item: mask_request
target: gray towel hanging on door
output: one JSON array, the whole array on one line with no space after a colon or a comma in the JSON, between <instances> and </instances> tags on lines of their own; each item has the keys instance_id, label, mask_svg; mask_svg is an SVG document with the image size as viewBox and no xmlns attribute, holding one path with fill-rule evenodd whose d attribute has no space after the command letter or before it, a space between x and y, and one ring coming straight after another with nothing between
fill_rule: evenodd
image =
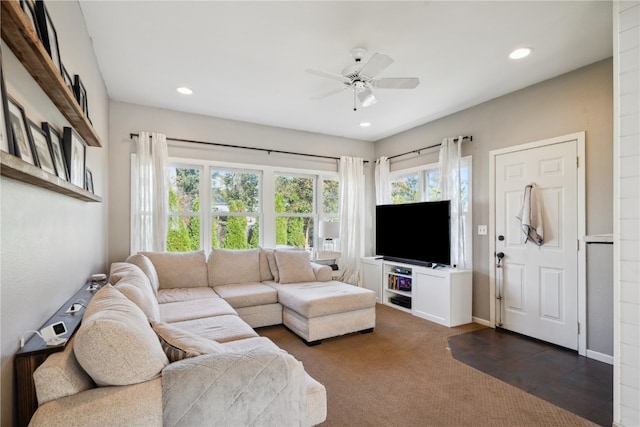
<instances>
[{"instance_id":1,"label":"gray towel hanging on door","mask_svg":"<svg viewBox=\"0 0 640 427\"><path fill-rule=\"evenodd\" d=\"M521 221L521 227L526 237L524 243L531 240L539 246L543 244L544 236L540 202L538 201L537 186L535 183L531 183L525 187L522 207L516 217Z\"/></svg>"}]
</instances>

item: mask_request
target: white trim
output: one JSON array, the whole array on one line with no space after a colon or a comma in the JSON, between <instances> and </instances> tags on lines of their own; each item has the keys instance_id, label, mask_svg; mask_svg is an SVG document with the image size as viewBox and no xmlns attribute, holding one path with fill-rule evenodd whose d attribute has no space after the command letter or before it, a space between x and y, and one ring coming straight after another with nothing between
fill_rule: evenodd
<instances>
[{"instance_id":1,"label":"white trim","mask_svg":"<svg viewBox=\"0 0 640 427\"><path fill-rule=\"evenodd\" d=\"M490 169L489 183L490 187L489 202L490 215L489 220L489 235L494 237L489 239L489 262L490 304L490 319L491 325L495 326L495 314L496 308L495 299L496 291L495 264L495 220L496 216L495 207L495 191L496 187L495 176L495 162L497 156L529 149L538 148L574 140L577 142L578 167L577 172L577 203L578 207L577 230L578 239L583 240L586 233L585 176L585 132L583 131L556 137L532 142L490 151L489 155ZM586 356L587 330L586 299L586 250L585 245L581 244L578 253L578 296L578 320L581 332L578 336L578 354Z\"/></svg>"},{"instance_id":2,"label":"white trim","mask_svg":"<svg viewBox=\"0 0 640 427\"><path fill-rule=\"evenodd\" d=\"M612 365L614 364L614 357L609 355L591 350L586 350L586 357L595 360Z\"/></svg>"},{"instance_id":3,"label":"white trim","mask_svg":"<svg viewBox=\"0 0 640 427\"><path fill-rule=\"evenodd\" d=\"M495 328L495 325L489 320L483 319L473 316L472 318L472 322L475 323L485 326L493 328Z\"/></svg>"}]
</instances>

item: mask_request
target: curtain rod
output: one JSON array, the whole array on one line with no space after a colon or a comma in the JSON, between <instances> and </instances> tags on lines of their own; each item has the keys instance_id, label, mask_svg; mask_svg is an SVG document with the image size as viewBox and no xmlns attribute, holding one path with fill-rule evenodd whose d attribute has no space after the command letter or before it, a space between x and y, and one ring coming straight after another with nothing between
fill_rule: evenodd
<instances>
[{"instance_id":1,"label":"curtain rod","mask_svg":"<svg viewBox=\"0 0 640 427\"><path fill-rule=\"evenodd\" d=\"M269 154L273 153L286 154L310 157L327 159L339 161L341 159L337 157L321 155L295 152L272 149L269 149L257 147L244 146L212 142L200 141L169 137L165 139L180 142L193 143L197 144L210 145L222 147L243 149L267 152ZM140 135L136 133L130 133L130 138L132 139ZM368 161L364 160L364 163L368 163Z\"/></svg>"},{"instance_id":2,"label":"curtain rod","mask_svg":"<svg viewBox=\"0 0 640 427\"><path fill-rule=\"evenodd\" d=\"M420 151L438 147L442 145L440 144L436 144L429 146L403 153L391 156L388 157L388 161L389 160L402 156L415 153L420 155ZM473 137L471 136L465 136L460 139L465 140L473 141ZM459 139L461 138L456 138L455 137L454 142L460 142Z\"/></svg>"}]
</instances>

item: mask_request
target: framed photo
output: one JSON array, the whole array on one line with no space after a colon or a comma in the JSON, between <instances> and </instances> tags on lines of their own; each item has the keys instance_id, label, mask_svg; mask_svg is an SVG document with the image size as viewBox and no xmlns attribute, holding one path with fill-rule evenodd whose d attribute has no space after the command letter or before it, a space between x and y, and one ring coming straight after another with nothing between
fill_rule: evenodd
<instances>
[{"instance_id":1,"label":"framed photo","mask_svg":"<svg viewBox=\"0 0 640 427\"><path fill-rule=\"evenodd\" d=\"M86 147L86 144L75 130L69 127L64 127L63 134L63 147L69 175L69 182L81 188L85 188Z\"/></svg>"},{"instance_id":2,"label":"framed photo","mask_svg":"<svg viewBox=\"0 0 640 427\"><path fill-rule=\"evenodd\" d=\"M20 0L20 4L22 9L27 17L33 28L38 38L42 41L42 36L40 30L36 13L36 8L34 0Z\"/></svg>"},{"instance_id":3,"label":"framed photo","mask_svg":"<svg viewBox=\"0 0 640 427\"><path fill-rule=\"evenodd\" d=\"M10 122L13 138L14 154L23 160L33 165L37 166L37 160L30 141L26 116L23 107L12 98L8 96L8 121Z\"/></svg>"},{"instance_id":4,"label":"framed photo","mask_svg":"<svg viewBox=\"0 0 640 427\"><path fill-rule=\"evenodd\" d=\"M9 117L7 97L4 81L4 77L2 69L2 55L0 50L0 100L1 104L0 109L0 150L12 154L14 153L12 132L11 127L7 118Z\"/></svg>"},{"instance_id":5,"label":"framed photo","mask_svg":"<svg viewBox=\"0 0 640 427\"><path fill-rule=\"evenodd\" d=\"M42 123L42 128L46 134L49 147L55 168L58 177L66 181L69 179L62 146L62 137L50 124L45 122L46 123Z\"/></svg>"},{"instance_id":6,"label":"framed photo","mask_svg":"<svg viewBox=\"0 0 640 427\"><path fill-rule=\"evenodd\" d=\"M75 96L75 94L74 83L68 71L64 65L63 64L62 69L63 79L66 85Z\"/></svg>"},{"instance_id":7,"label":"framed photo","mask_svg":"<svg viewBox=\"0 0 640 427\"><path fill-rule=\"evenodd\" d=\"M58 42L57 33L54 26L45 4L43 0L36 0L35 5L35 9L37 20L40 30L40 37L54 64L61 74L62 76L62 65Z\"/></svg>"},{"instance_id":8,"label":"framed photo","mask_svg":"<svg viewBox=\"0 0 640 427\"><path fill-rule=\"evenodd\" d=\"M93 176L91 170L87 168L86 170L85 185L85 189L90 192L94 194Z\"/></svg>"},{"instance_id":9,"label":"framed photo","mask_svg":"<svg viewBox=\"0 0 640 427\"><path fill-rule=\"evenodd\" d=\"M37 159L41 169L55 176L56 172L45 132L37 124L30 120L28 120L28 127L31 139L37 155Z\"/></svg>"},{"instance_id":10,"label":"framed photo","mask_svg":"<svg viewBox=\"0 0 640 427\"><path fill-rule=\"evenodd\" d=\"M84 113L88 118L88 106L86 90L81 80L79 75L74 75L74 93L79 105Z\"/></svg>"}]
</instances>

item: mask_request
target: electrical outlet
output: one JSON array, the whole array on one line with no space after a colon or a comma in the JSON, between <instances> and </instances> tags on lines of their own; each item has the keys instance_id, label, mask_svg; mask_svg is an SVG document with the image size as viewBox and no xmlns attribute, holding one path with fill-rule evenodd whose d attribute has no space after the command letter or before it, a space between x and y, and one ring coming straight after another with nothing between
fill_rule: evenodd
<instances>
[{"instance_id":1,"label":"electrical outlet","mask_svg":"<svg viewBox=\"0 0 640 427\"><path fill-rule=\"evenodd\" d=\"M478 228L478 235L487 235L487 226L485 225L479 225Z\"/></svg>"}]
</instances>

